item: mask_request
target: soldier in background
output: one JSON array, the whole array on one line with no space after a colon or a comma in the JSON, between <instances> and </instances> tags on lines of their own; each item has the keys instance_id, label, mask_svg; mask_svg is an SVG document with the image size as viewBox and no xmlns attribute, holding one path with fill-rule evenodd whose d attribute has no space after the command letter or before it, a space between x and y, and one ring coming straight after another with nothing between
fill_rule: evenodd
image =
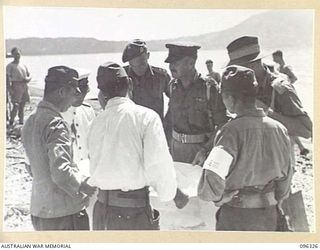
<instances>
[{"instance_id":1,"label":"soldier in background","mask_svg":"<svg viewBox=\"0 0 320 250\"><path fill-rule=\"evenodd\" d=\"M205 61L207 68L208 72L207 76L209 79L213 79L216 83L217 84L219 84L221 80L221 77L219 73L214 71L213 68L213 61L210 59L209 59Z\"/></svg>"},{"instance_id":2,"label":"soldier in background","mask_svg":"<svg viewBox=\"0 0 320 250\"><path fill-rule=\"evenodd\" d=\"M11 53L14 58L12 62L7 65L6 70L6 75L7 89L11 97L11 101L13 106L10 112L10 117L9 124L11 127L14 123L15 118L18 112L19 124L23 125L24 121L24 108L27 101L28 103L30 99L28 91L28 87L27 84L31 81L31 76L26 66L20 62L21 52L19 48L15 47L11 51Z\"/></svg>"},{"instance_id":3,"label":"soldier in background","mask_svg":"<svg viewBox=\"0 0 320 250\"><path fill-rule=\"evenodd\" d=\"M293 73L292 68L291 66L285 64L285 62L283 58L283 52L280 50L278 50L272 53L273 61L278 64L279 64L279 69L277 70L281 73L286 74L289 78L289 79L292 84L297 81L297 78L295 74Z\"/></svg>"}]
</instances>

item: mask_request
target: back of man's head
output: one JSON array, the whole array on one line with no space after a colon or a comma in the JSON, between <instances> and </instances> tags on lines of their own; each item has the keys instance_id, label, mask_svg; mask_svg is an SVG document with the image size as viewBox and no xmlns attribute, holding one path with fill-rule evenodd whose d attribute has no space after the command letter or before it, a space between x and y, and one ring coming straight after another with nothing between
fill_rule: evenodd
<instances>
[{"instance_id":1,"label":"back of man's head","mask_svg":"<svg viewBox=\"0 0 320 250\"><path fill-rule=\"evenodd\" d=\"M221 92L230 95L234 96L236 99L240 100L245 104L252 104L255 102L255 98L257 94L257 88L258 84L256 80L254 71L248 68L236 65L229 65L224 71L222 75L221 84Z\"/></svg>"},{"instance_id":2,"label":"back of man's head","mask_svg":"<svg viewBox=\"0 0 320 250\"><path fill-rule=\"evenodd\" d=\"M282 58L283 58L283 52L280 50L278 50L274 52L273 51L272 56L276 56Z\"/></svg>"},{"instance_id":3,"label":"back of man's head","mask_svg":"<svg viewBox=\"0 0 320 250\"><path fill-rule=\"evenodd\" d=\"M97 74L98 89L100 89L104 95L105 96L109 98L118 97L116 96L122 97L126 96L129 86L129 82L130 82L127 74L123 67L122 67L118 64L114 62L108 62L99 66Z\"/></svg>"},{"instance_id":4,"label":"back of man's head","mask_svg":"<svg viewBox=\"0 0 320 250\"><path fill-rule=\"evenodd\" d=\"M48 69L47 77L46 75L45 80L44 96L47 96L57 90L63 86L73 86L78 88L79 84L78 82L79 80L79 76L78 72L74 69L70 68L66 66L55 66ZM78 91L80 92L79 88Z\"/></svg>"},{"instance_id":5,"label":"back of man's head","mask_svg":"<svg viewBox=\"0 0 320 250\"><path fill-rule=\"evenodd\" d=\"M13 55L15 53L20 51L21 50L17 47L13 47L11 50L11 54Z\"/></svg>"}]
</instances>

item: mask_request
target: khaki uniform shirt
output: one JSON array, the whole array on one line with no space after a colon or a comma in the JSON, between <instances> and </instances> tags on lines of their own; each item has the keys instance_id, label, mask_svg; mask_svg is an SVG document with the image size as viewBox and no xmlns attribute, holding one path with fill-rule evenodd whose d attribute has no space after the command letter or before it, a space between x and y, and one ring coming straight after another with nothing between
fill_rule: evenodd
<instances>
[{"instance_id":1,"label":"khaki uniform shirt","mask_svg":"<svg viewBox=\"0 0 320 250\"><path fill-rule=\"evenodd\" d=\"M30 162L32 175L33 175L31 201L31 206L30 211L31 215L43 218L55 218L70 215L78 212L84 209L87 202L86 195L79 192L79 190L83 177L80 173L77 166L73 164L70 133L67 125L56 108L50 103L45 101L41 101L36 109L27 120L22 131L22 141L28 158Z\"/></svg>"},{"instance_id":2,"label":"khaki uniform shirt","mask_svg":"<svg viewBox=\"0 0 320 250\"><path fill-rule=\"evenodd\" d=\"M187 88L184 88L181 82L175 79L172 83L172 95L170 99L169 106L170 117L167 118L171 120L173 129L178 133L191 134L195 135L196 134L208 133L212 132L212 128L210 128L210 121L215 126L225 123L228 119L226 115L226 109L222 101L221 95L219 94L217 89L213 86L210 89L210 99L207 98L207 88L205 80L201 77L200 73L195 76L194 82ZM213 115L209 122L209 108Z\"/></svg>"},{"instance_id":3,"label":"khaki uniform shirt","mask_svg":"<svg viewBox=\"0 0 320 250\"><path fill-rule=\"evenodd\" d=\"M289 192L290 188L292 172L290 156L290 140L286 128L279 122L266 116L261 108L256 110L247 110L223 126L217 134L214 147L217 147L227 152L233 159L226 176L220 176L206 172L208 175L201 179L199 187L200 195L206 197L212 196L211 200L219 200L223 192L248 188L254 188L262 190L270 181L275 181L275 197L277 200L283 197ZM208 164L206 161L204 165Z\"/></svg>"},{"instance_id":4,"label":"khaki uniform shirt","mask_svg":"<svg viewBox=\"0 0 320 250\"><path fill-rule=\"evenodd\" d=\"M169 87L170 77L165 69L160 68L149 65L147 72L142 76L137 76L129 66L124 67L128 75L133 81L133 93L132 100L137 104L151 109L158 113L162 120L164 116L164 107L163 92L169 97Z\"/></svg>"}]
</instances>

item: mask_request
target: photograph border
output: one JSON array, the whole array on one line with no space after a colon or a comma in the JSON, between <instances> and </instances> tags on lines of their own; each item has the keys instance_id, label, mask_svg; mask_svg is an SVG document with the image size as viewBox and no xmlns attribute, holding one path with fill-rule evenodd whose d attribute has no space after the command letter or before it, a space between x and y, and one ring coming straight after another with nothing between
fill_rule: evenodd
<instances>
[{"instance_id":1,"label":"photograph border","mask_svg":"<svg viewBox=\"0 0 320 250\"><path fill-rule=\"evenodd\" d=\"M259 2L255 0L216 0L212 1L206 0L176 0L172 1L168 0L149 1L137 0L115 0L111 1L105 0L58 0L54 1L42 0L2 0L0 14L1 21L3 18L3 6L60 7L79 7L102 8L138 8L181 9L314 9L314 61L313 70L314 74L313 87L314 91L313 96L314 100L313 141L314 196L315 210L315 233L306 233L284 232L280 233L236 232L180 231L136 231L116 232L108 231L64 232L60 231L56 232L3 232L3 212L4 192L0 192L0 200L1 204L0 215L2 219L0 221L0 242L23 242L27 243L36 242L43 243L47 242L72 243L79 243L84 242L88 243L141 242L201 242L224 243L233 243L238 242L249 243L319 243L320 235L320 222L319 218L320 196L320 169L318 165L320 154L315 149L320 148L319 141L319 119L316 112L319 108L320 86L320 1L318 0L267 0ZM3 163L3 167L0 173L2 191L4 188L5 154L5 98L5 67L4 63L5 53L4 28L2 24L0 27L0 53L3 59L0 63L0 76L2 80L2 84L0 84L0 93L4 97L0 99L1 108L0 115L3 121L0 125L2 135L0 141L3 146L0 150Z\"/></svg>"}]
</instances>

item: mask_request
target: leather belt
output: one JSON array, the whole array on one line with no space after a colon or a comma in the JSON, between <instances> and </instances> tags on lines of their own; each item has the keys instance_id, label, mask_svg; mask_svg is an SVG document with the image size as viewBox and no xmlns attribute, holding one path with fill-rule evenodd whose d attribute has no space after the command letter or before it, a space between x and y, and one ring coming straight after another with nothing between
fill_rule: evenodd
<instances>
[{"instance_id":1,"label":"leather belt","mask_svg":"<svg viewBox=\"0 0 320 250\"><path fill-rule=\"evenodd\" d=\"M229 202L225 204L232 207L245 208L263 208L276 205L277 203L276 198L275 200L274 192L263 193L257 192L247 193L249 192L243 193L241 193L241 190L237 195L233 197L233 199Z\"/></svg>"},{"instance_id":2,"label":"leather belt","mask_svg":"<svg viewBox=\"0 0 320 250\"><path fill-rule=\"evenodd\" d=\"M149 203L149 199L148 195L149 195L148 187L144 187L144 188L136 190L133 190L125 192L121 190L99 190L97 197L98 201L102 203L104 203L109 206L119 207L138 208L146 207Z\"/></svg>"},{"instance_id":3,"label":"leather belt","mask_svg":"<svg viewBox=\"0 0 320 250\"><path fill-rule=\"evenodd\" d=\"M208 137L207 134L202 134L194 135L179 133L173 130L172 135L175 140L182 143L202 143L206 141L207 141Z\"/></svg>"}]
</instances>

